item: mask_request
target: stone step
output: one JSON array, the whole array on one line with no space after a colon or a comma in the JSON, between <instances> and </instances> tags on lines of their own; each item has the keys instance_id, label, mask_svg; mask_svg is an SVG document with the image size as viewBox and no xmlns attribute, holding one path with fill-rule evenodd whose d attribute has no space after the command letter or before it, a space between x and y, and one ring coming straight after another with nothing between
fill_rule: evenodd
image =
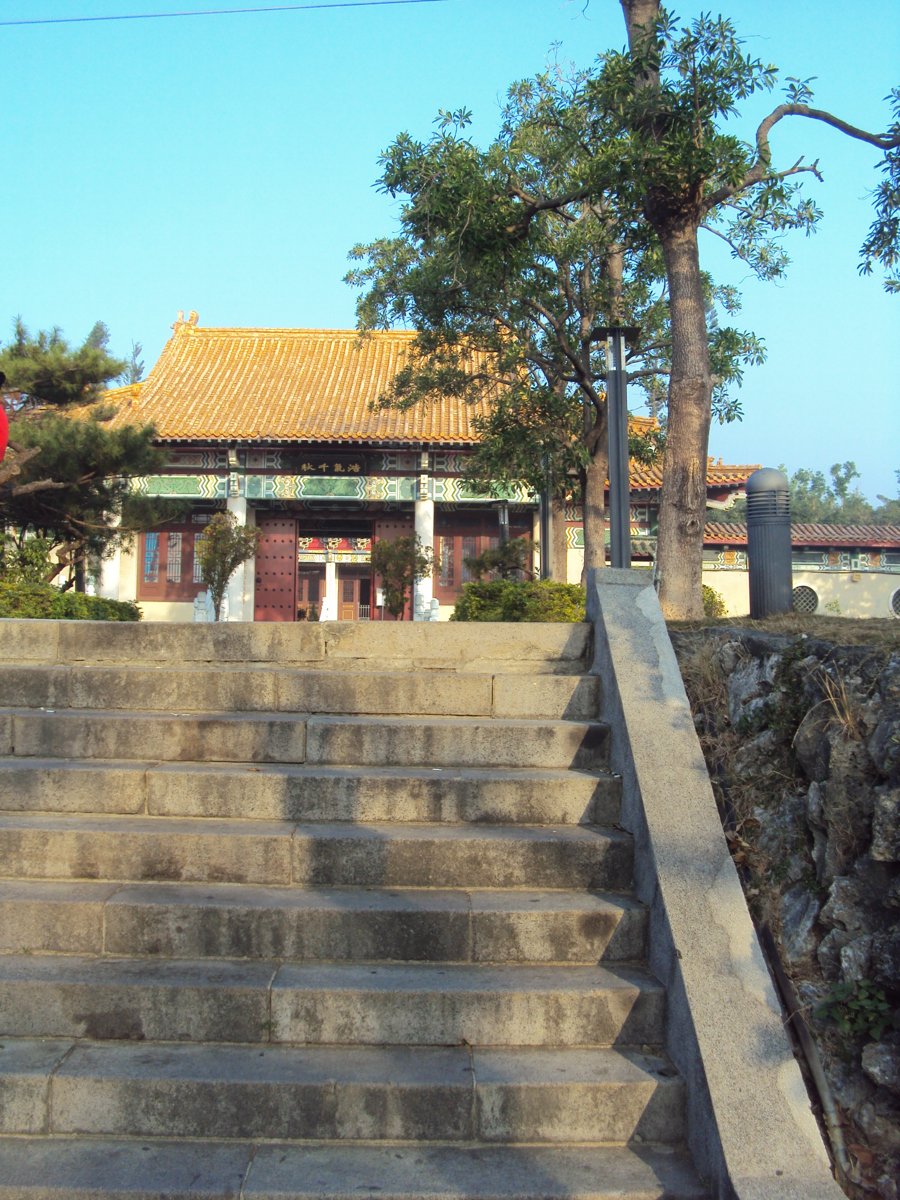
<instances>
[{"instance_id":1,"label":"stone step","mask_svg":"<svg viewBox=\"0 0 900 1200\"><path fill-rule=\"evenodd\" d=\"M16 664L39 663L214 663L300 665L313 667L409 670L490 671L505 664L507 670L536 669L559 673L580 672L590 659L592 632L590 624L480 624L361 622L295 623L274 622L193 624L51 621L7 619L0 621L0 661Z\"/></svg>"},{"instance_id":2,"label":"stone step","mask_svg":"<svg viewBox=\"0 0 900 1200\"><path fill-rule=\"evenodd\" d=\"M595 769L606 766L608 728L599 722L549 721L437 717L302 716L270 713L146 713L69 709L54 711L8 709L0 711L0 751L5 755L66 758L149 758L171 761L281 762L325 765L465 767L520 767Z\"/></svg>"},{"instance_id":3,"label":"stone step","mask_svg":"<svg viewBox=\"0 0 900 1200\"><path fill-rule=\"evenodd\" d=\"M178 666L29 664L22 666L0 665L0 707L207 712L297 712L308 713L469 716L587 720L596 717L599 707L599 677L582 675L457 673L444 670L399 671L315 670L217 664Z\"/></svg>"},{"instance_id":4,"label":"stone step","mask_svg":"<svg viewBox=\"0 0 900 1200\"><path fill-rule=\"evenodd\" d=\"M129 959L60 956L0 955L0 1037L48 1038L61 1037L100 1040L308 1044L542 1046L661 1046L663 1038L665 1000L663 987L639 967L399 964L279 964L268 961Z\"/></svg>"},{"instance_id":5,"label":"stone step","mask_svg":"<svg viewBox=\"0 0 900 1200\"><path fill-rule=\"evenodd\" d=\"M495 887L580 888L625 890L631 885L632 841L626 833L589 826L453 825L317 823L71 814L0 813L0 872L7 877L42 879L85 879L257 883L277 885L377 887Z\"/></svg>"},{"instance_id":6,"label":"stone step","mask_svg":"<svg viewBox=\"0 0 900 1200\"><path fill-rule=\"evenodd\" d=\"M512 963L540 962L587 963L639 960L645 953L647 911L628 896L562 891L400 889L301 889L219 884L199 886L167 884L128 885L14 880L0 883L0 952L159 956L170 958L239 958L302 961L400 961Z\"/></svg>"},{"instance_id":7,"label":"stone step","mask_svg":"<svg viewBox=\"0 0 900 1200\"><path fill-rule=\"evenodd\" d=\"M466 1047L296 1047L12 1041L0 1048L0 1067L6 1080L2 1133L214 1139L454 1141L555 1143L592 1141L600 1128L608 1142L675 1143L684 1137L684 1085L666 1059L629 1050L538 1048L496 1050Z\"/></svg>"},{"instance_id":8,"label":"stone step","mask_svg":"<svg viewBox=\"0 0 900 1200\"><path fill-rule=\"evenodd\" d=\"M426 1145L254 1144L227 1142L162 1141L96 1138L82 1141L49 1137L0 1139L0 1200L153 1200L164 1195L167 1200L320 1200L349 1200L352 1196L371 1195L383 1200L708 1200L708 1195L683 1153L663 1147Z\"/></svg>"},{"instance_id":9,"label":"stone step","mask_svg":"<svg viewBox=\"0 0 900 1200\"><path fill-rule=\"evenodd\" d=\"M278 762L304 762L306 746L306 721L291 714L251 713L128 713L112 711L66 709L58 711L10 709L0 711L0 747L5 755L90 759L151 759L175 761Z\"/></svg>"},{"instance_id":10,"label":"stone step","mask_svg":"<svg viewBox=\"0 0 900 1200\"><path fill-rule=\"evenodd\" d=\"M355 764L362 766L416 765L443 768L461 765L476 766L594 769L606 767L608 748L608 727L598 722L506 720L497 719L487 722L474 719L435 718L431 719L325 716L308 718L306 762L333 765Z\"/></svg>"},{"instance_id":11,"label":"stone step","mask_svg":"<svg viewBox=\"0 0 900 1200\"><path fill-rule=\"evenodd\" d=\"M0 810L94 812L280 820L324 820L418 822L522 822L528 824L614 823L619 817L621 780L608 774L534 769L399 768L367 767L364 773L341 767L272 764L174 763L0 757Z\"/></svg>"}]
</instances>

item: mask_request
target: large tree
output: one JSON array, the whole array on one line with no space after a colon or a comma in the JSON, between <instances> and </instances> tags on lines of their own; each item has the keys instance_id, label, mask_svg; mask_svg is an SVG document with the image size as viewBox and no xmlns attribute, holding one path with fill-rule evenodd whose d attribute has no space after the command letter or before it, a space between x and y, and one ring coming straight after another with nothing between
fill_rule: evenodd
<instances>
[{"instance_id":1,"label":"large tree","mask_svg":"<svg viewBox=\"0 0 900 1200\"><path fill-rule=\"evenodd\" d=\"M814 119L882 152L883 178L875 190L875 220L863 247L862 270L884 266L891 291L900 288L900 88L893 93L893 121L884 133L868 133L813 105L808 81L787 79L787 97L760 122L751 140L742 140L730 130L741 102L778 82L775 68L745 54L730 22L705 15L683 30L654 0L621 0L628 34L628 50L602 55L571 97L560 96L541 107L536 128L552 135L567 176L542 178L527 170L487 178L482 202L491 206L495 220L472 229L473 207L455 204L453 189L435 188L427 176L416 181L416 148L409 138L398 139L387 158L384 184L391 192L409 191L403 171L427 202L421 209L420 228L437 227L462 263L471 249L496 257L505 244L508 254L547 213L598 207L614 211L617 228L627 228L637 244L658 243L667 287L671 333L671 366L667 402L667 432L658 547L661 602L669 616L693 617L703 614L700 588L708 442L716 368L711 358L707 284L700 266L698 239L701 228L715 233L763 279L778 277L788 263L779 240L789 229L811 230L820 213L801 189L801 175L818 175L817 164L774 165L770 140L779 123L788 118ZM467 287L466 275L448 269L447 286Z\"/></svg>"},{"instance_id":2,"label":"large tree","mask_svg":"<svg viewBox=\"0 0 900 1200\"><path fill-rule=\"evenodd\" d=\"M158 517L132 498L129 477L159 470L165 455L154 447L152 427L109 426L114 411L102 401L104 389L129 366L109 353L107 327L98 322L80 347L71 347L58 328L32 336L19 319L11 343L0 350L0 373L5 404L10 414L10 449L0 468L0 521L18 544L34 534L47 539L57 552L56 574L68 570L69 582L83 588L87 561L109 552L119 541Z\"/></svg>"},{"instance_id":3,"label":"large tree","mask_svg":"<svg viewBox=\"0 0 900 1200\"><path fill-rule=\"evenodd\" d=\"M885 177L876 192L876 220L863 248L863 270L878 261L889 271L889 287L896 288L900 246L897 205L900 176L900 90L894 91L894 122L885 134L869 133L811 105L809 82L788 79L786 102L775 106L758 126L752 142L743 142L725 127L740 102L758 91L772 89L778 77L775 68L745 54L729 21L704 15L682 31L655 0L621 0L630 52L604 56L592 84L593 102L601 113L621 112L621 129L603 173L611 166L661 243L668 280L673 349L668 405L668 430L659 532L660 594L664 610L671 616L700 616L700 572L712 377L698 245L698 230L707 227L726 239L734 252L766 279L781 273L786 261L771 239L789 228L809 229L820 214L811 201L801 194L796 177L807 172L819 176L816 165L797 162L779 169L774 164L770 138L778 123L789 116L821 121L884 152Z\"/></svg>"},{"instance_id":4,"label":"large tree","mask_svg":"<svg viewBox=\"0 0 900 1200\"><path fill-rule=\"evenodd\" d=\"M403 323L418 330L414 357L393 383L385 402L408 406L438 392L488 402L489 414L480 419L481 445L471 461L470 479L498 492L510 484L523 481L538 491L549 490L558 506L574 488L584 512L585 568L605 563L604 492L609 462L605 386L608 367L605 325L640 325L642 338L631 350L629 377L643 386L652 404L662 402L669 350L663 262L655 238L633 219L635 214L606 193L542 207L529 201L536 191L556 195L581 185L585 141L597 131L584 101L590 73L565 77L549 71L510 89L499 135L485 150L474 145L467 134L468 112L440 113L435 134L424 144L402 133L382 156L381 187L402 199L401 236L354 248L351 256L363 264L349 274L349 282L366 289L357 306L362 329ZM724 392L745 358L759 358L760 346L752 337L711 322L723 413L736 411ZM735 296L704 281L706 303L733 309ZM656 446L635 441L632 452L647 458Z\"/></svg>"}]
</instances>

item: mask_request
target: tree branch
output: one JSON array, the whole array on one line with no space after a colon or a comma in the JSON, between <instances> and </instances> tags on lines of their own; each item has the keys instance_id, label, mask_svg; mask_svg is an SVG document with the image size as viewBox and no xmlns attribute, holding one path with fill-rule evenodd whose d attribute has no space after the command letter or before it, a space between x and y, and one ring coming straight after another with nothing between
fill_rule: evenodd
<instances>
[{"instance_id":1,"label":"tree branch","mask_svg":"<svg viewBox=\"0 0 900 1200\"><path fill-rule=\"evenodd\" d=\"M867 131L848 123L828 112L797 103L785 103L776 107L759 125L756 135L757 158L738 184L721 188L704 202L704 211L708 211L716 205L756 184L770 179L775 180L805 171L812 172L820 179L817 163L807 166L801 166L802 159L787 171L769 174L771 159L769 136L775 125L787 116L798 116L822 122L850 137L885 151L900 147L900 127L894 126L889 132L878 134Z\"/></svg>"},{"instance_id":2,"label":"tree branch","mask_svg":"<svg viewBox=\"0 0 900 1200\"><path fill-rule=\"evenodd\" d=\"M509 195L522 201L526 207L521 219L509 232L516 232L524 228L526 231L534 216L543 211L552 210L564 220L575 223L577 216L566 212L564 206L589 198L593 189L586 187L562 196L543 198L533 196L520 187L511 183L508 188Z\"/></svg>"},{"instance_id":3,"label":"tree branch","mask_svg":"<svg viewBox=\"0 0 900 1200\"><path fill-rule=\"evenodd\" d=\"M28 484L17 485L12 488L10 493L12 497L18 497L41 491L52 490L57 490L67 488L68 484L48 479L29 482Z\"/></svg>"}]
</instances>

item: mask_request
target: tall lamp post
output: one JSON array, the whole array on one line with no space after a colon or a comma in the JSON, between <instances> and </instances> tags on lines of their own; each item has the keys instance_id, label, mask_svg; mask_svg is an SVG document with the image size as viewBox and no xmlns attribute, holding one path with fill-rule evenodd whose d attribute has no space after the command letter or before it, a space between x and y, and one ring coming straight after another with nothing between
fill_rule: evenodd
<instances>
[{"instance_id":1,"label":"tall lamp post","mask_svg":"<svg viewBox=\"0 0 900 1200\"><path fill-rule=\"evenodd\" d=\"M627 568L631 565L630 493L629 475L627 395L626 343L635 343L640 331L635 327L611 326L598 329L596 334L607 341L607 415L609 450L608 468L610 489L609 495L610 554L612 567Z\"/></svg>"}]
</instances>

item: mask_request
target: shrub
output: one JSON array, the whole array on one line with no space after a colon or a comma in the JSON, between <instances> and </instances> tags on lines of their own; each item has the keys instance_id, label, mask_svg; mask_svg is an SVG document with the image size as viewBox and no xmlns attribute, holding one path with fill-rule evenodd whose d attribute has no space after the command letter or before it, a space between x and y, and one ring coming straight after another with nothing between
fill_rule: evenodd
<instances>
[{"instance_id":1,"label":"shrub","mask_svg":"<svg viewBox=\"0 0 900 1200\"><path fill-rule=\"evenodd\" d=\"M373 544L371 560L373 571L380 577L387 610L397 619L403 619L408 595L416 578L426 578L431 575L433 567L433 550L424 545L417 534L397 538L393 540L379 539Z\"/></svg>"},{"instance_id":2,"label":"shrub","mask_svg":"<svg viewBox=\"0 0 900 1200\"><path fill-rule=\"evenodd\" d=\"M727 616L727 607L723 597L719 592L710 586L703 584L702 589L704 616L708 618L717 618Z\"/></svg>"},{"instance_id":3,"label":"shrub","mask_svg":"<svg viewBox=\"0 0 900 1200\"><path fill-rule=\"evenodd\" d=\"M0 618L88 620L103 621L137 621L141 619L141 610L135 603L90 596L73 591L63 592L53 586L36 584L14 584L0 581Z\"/></svg>"},{"instance_id":4,"label":"shrub","mask_svg":"<svg viewBox=\"0 0 900 1200\"><path fill-rule=\"evenodd\" d=\"M470 570L475 581L481 582L485 575L504 580L522 578L525 572L527 559L529 555L530 545L525 538L517 538L495 547L484 550L480 556L464 558L465 566Z\"/></svg>"},{"instance_id":5,"label":"shrub","mask_svg":"<svg viewBox=\"0 0 900 1200\"><path fill-rule=\"evenodd\" d=\"M509 580L496 580L489 582L477 582L464 585L462 594L457 601L450 620L465 621L548 622L577 622L585 620L585 592L580 586L549 581L522 582Z\"/></svg>"},{"instance_id":6,"label":"shrub","mask_svg":"<svg viewBox=\"0 0 900 1200\"><path fill-rule=\"evenodd\" d=\"M215 622L219 621L223 599L230 579L240 565L255 555L262 533L260 529L240 525L232 512L217 512L208 523L203 533L196 551L202 580L206 585L212 602Z\"/></svg>"},{"instance_id":7,"label":"shrub","mask_svg":"<svg viewBox=\"0 0 900 1200\"><path fill-rule=\"evenodd\" d=\"M17 584L42 584L52 579L57 569L50 559L53 544L50 539L38 536L26 538L19 544L10 534L0 534L0 579L5 582Z\"/></svg>"}]
</instances>

